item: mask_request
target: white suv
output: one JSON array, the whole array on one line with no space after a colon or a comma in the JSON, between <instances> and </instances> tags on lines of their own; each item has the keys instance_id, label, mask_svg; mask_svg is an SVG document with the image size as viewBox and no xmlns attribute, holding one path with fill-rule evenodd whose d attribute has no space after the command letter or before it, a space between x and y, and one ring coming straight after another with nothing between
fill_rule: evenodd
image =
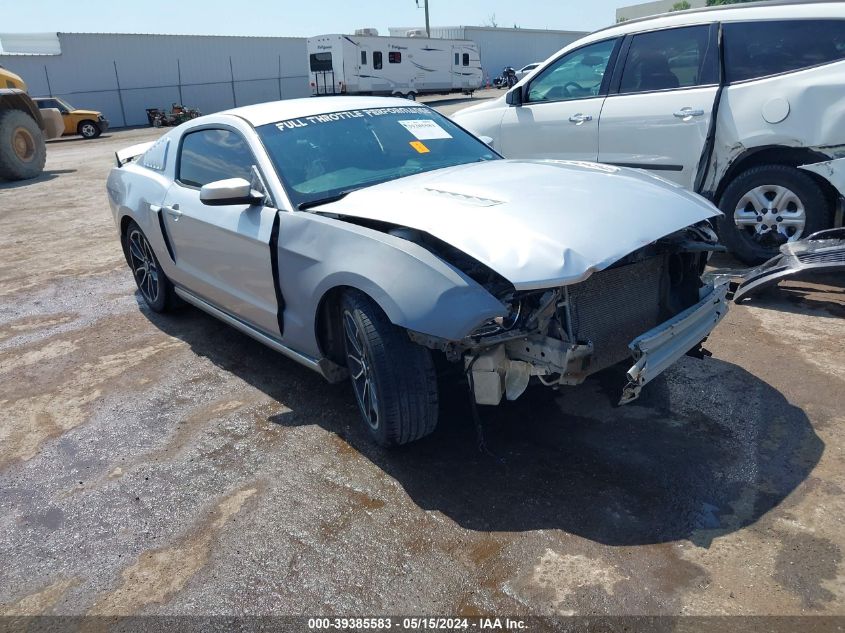
<instances>
[{"instance_id":1,"label":"white suv","mask_svg":"<svg viewBox=\"0 0 845 633\"><path fill-rule=\"evenodd\" d=\"M842 223L842 197L845 192L845 2L767 3L686 11L626 22L591 34L562 49L501 98L459 111L453 119L477 135L491 137L495 148L509 158L576 159L647 169L713 200L726 213L719 228L723 242L743 261L754 264L777 254L778 245ZM631 209L635 213L647 213L648 209Z\"/></svg>"}]
</instances>

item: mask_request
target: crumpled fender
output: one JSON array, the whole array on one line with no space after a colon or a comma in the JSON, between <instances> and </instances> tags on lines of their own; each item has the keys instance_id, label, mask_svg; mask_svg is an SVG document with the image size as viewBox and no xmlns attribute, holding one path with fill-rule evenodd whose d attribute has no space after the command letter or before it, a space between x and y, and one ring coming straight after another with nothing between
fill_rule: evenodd
<instances>
[{"instance_id":1,"label":"crumpled fender","mask_svg":"<svg viewBox=\"0 0 845 633\"><path fill-rule=\"evenodd\" d=\"M384 311L392 323L407 329L449 340L461 340L485 320L508 313L506 307L478 283L419 245L401 238L348 222L315 214L282 212L280 218L278 249L279 284L284 302L283 315L285 344L316 357L319 353L315 330L315 320L321 300L332 289L341 286L356 288L371 297Z\"/></svg>"},{"instance_id":2,"label":"crumpled fender","mask_svg":"<svg viewBox=\"0 0 845 633\"><path fill-rule=\"evenodd\" d=\"M799 166L799 168L816 174L824 178L838 191L841 196L845 197L845 157L836 159Z\"/></svg>"}]
</instances>

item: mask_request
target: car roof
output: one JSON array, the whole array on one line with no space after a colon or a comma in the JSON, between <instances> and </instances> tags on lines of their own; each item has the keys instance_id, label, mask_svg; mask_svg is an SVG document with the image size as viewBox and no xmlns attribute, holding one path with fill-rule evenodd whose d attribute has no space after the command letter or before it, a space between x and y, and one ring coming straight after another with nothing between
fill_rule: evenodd
<instances>
[{"instance_id":1,"label":"car roof","mask_svg":"<svg viewBox=\"0 0 845 633\"><path fill-rule=\"evenodd\" d=\"M593 41L600 41L610 37L626 35L630 33L677 26L687 26L717 22L745 21L767 19L845 18L845 3L841 0L766 0L762 1L728 5L714 6L678 11L628 20L596 31L568 45L566 49L574 48Z\"/></svg>"},{"instance_id":2,"label":"car roof","mask_svg":"<svg viewBox=\"0 0 845 633\"><path fill-rule=\"evenodd\" d=\"M351 110L392 107L425 107L425 106L403 98L385 97L332 96L302 98L256 104L227 110L220 113L226 115L233 115L244 119L254 126L259 126L280 121L302 117Z\"/></svg>"}]
</instances>

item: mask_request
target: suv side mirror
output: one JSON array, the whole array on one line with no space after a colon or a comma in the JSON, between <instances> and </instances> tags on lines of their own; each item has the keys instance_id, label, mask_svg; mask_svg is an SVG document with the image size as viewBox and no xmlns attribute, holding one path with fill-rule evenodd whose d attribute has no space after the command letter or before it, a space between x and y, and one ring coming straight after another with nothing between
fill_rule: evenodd
<instances>
[{"instance_id":1,"label":"suv side mirror","mask_svg":"<svg viewBox=\"0 0 845 633\"><path fill-rule=\"evenodd\" d=\"M522 95L522 87L520 86L515 87L506 94L505 100L508 105L515 106L519 106L523 104Z\"/></svg>"},{"instance_id":2,"label":"suv side mirror","mask_svg":"<svg viewBox=\"0 0 845 633\"><path fill-rule=\"evenodd\" d=\"M200 189L200 201L204 204L212 206L233 205L243 204L252 205L263 203L265 196L252 188L250 182L242 178L232 178L212 182L205 185Z\"/></svg>"}]
</instances>

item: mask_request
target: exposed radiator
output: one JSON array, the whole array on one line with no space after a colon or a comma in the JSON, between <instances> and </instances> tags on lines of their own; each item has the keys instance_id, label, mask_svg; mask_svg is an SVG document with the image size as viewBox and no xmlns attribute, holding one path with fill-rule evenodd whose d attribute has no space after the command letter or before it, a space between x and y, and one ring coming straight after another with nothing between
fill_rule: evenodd
<instances>
[{"instance_id":1,"label":"exposed radiator","mask_svg":"<svg viewBox=\"0 0 845 633\"><path fill-rule=\"evenodd\" d=\"M594 350L590 373L612 366L630 356L629 342L660 323L660 282L664 267L664 257L653 257L642 261L595 273L583 282L570 287L571 310L574 334L579 342L592 342Z\"/></svg>"}]
</instances>

